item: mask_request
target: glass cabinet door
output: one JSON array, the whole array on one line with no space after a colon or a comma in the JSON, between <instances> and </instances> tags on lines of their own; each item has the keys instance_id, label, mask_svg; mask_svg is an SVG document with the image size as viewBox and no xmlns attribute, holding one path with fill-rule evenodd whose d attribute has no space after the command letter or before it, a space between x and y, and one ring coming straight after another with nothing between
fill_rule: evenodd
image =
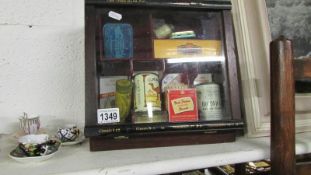
<instances>
[{"instance_id":1,"label":"glass cabinet door","mask_svg":"<svg viewBox=\"0 0 311 175\"><path fill-rule=\"evenodd\" d=\"M165 122L171 123L180 122L192 122L226 120L231 120L231 116L228 83L227 61L224 52L224 38L221 12L216 11L165 9L115 8L99 9L97 27L97 52L99 95L99 109L110 108L119 108L120 120L112 124L154 123Z\"/></svg>"}]
</instances>

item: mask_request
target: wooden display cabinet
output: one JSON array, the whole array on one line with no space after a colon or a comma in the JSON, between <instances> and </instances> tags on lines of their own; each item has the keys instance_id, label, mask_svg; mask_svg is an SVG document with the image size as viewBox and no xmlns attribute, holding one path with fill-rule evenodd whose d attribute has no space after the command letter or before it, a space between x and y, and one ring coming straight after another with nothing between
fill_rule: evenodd
<instances>
[{"instance_id":1,"label":"wooden display cabinet","mask_svg":"<svg viewBox=\"0 0 311 175\"><path fill-rule=\"evenodd\" d=\"M231 4L229 0L181 1L121 1L86 0L85 21L86 28L85 45L86 49L85 62L85 90L86 94L85 136L90 137L90 147L91 151L164 146L228 142L234 141L237 134L243 133L244 122L242 118L238 68L238 60L235 43L231 13ZM172 88L171 80L174 76L177 80L177 85L183 84L182 89L193 89L197 92L199 84L215 84L217 91L209 91L209 99L203 98L205 91L210 90L204 87L199 98L193 100L199 110L198 114L191 122L184 119L178 122L171 122L167 104L171 101L166 101L167 93L166 88ZM115 90L107 93L101 91L115 88L114 84L108 85L107 81L115 82L116 77L130 80L134 86L130 100L130 111L124 121L102 124L99 120L97 114L98 109L107 107L106 103L102 103L103 98L107 98L107 94L111 96L113 100L109 102L110 107L116 107L114 100ZM143 97L138 96L141 92L135 79L136 73L155 73L159 87L150 87L144 78L143 89L153 88L152 93L158 93L161 103L157 111L154 103L148 102L145 90ZM216 97L218 111L210 111L216 108L203 108L203 103ZM150 108L143 112L138 110L139 98L144 98L145 105L152 104ZM165 84L166 79L169 83ZM110 78L114 80L106 80Z\"/></svg>"}]
</instances>

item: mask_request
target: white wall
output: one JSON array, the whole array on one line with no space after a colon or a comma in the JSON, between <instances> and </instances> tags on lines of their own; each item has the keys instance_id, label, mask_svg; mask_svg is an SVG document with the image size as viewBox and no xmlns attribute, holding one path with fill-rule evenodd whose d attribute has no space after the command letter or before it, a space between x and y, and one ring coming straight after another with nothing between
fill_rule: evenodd
<instances>
[{"instance_id":1,"label":"white wall","mask_svg":"<svg viewBox=\"0 0 311 175\"><path fill-rule=\"evenodd\" d=\"M18 118L24 112L41 117L42 125L47 128L65 123L76 123L82 127L84 123L84 0L0 0L0 133L10 133L15 132L18 128Z\"/></svg>"}]
</instances>

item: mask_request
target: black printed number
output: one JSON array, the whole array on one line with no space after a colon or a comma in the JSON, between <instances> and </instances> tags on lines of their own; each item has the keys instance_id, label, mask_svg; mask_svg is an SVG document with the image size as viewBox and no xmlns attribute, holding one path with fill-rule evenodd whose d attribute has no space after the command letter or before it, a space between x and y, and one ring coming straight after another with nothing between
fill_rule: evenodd
<instances>
[{"instance_id":1,"label":"black printed number","mask_svg":"<svg viewBox=\"0 0 311 175\"><path fill-rule=\"evenodd\" d=\"M101 119L106 121L111 120L112 121L113 120L117 120L117 113L115 112L109 112L111 113L108 112L106 113L101 113L100 115Z\"/></svg>"}]
</instances>

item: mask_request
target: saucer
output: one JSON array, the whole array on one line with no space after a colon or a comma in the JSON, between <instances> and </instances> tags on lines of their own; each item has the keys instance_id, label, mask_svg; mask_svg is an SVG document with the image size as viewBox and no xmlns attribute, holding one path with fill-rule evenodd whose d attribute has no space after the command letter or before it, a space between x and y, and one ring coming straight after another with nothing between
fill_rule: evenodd
<instances>
[{"instance_id":1,"label":"saucer","mask_svg":"<svg viewBox=\"0 0 311 175\"><path fill-rule=\"evenodd\" d=\"M28 157L21 157L13 156L10 152L9 157L18 162L23 163L34 163L43 161L49 159L54 156L57 152L58 150L55 151L47 155L40 156Z\"/></svg>"},{"instance_id":2,"label":"saucer","mask_svg":"<svg viewBox=\"0 0 311 175\"><path fill-rule=\"evenodd\" d=\"M47 154L39 156L27 156L25 152L18 146L13 150L9 153L9 157L18 162L23 163L31 163L40 162L48 159L54 156L58 151L61 144L59 141L55 140L53 142L55 141L55 143L51 144L49 144L49 151Z\"/></svg>"},{"instance_id":3,"label":"saucer","mask_svg":"<svg viewBox=\"0 0 311 175\"><path fill-rule=\"evenodd\" d=\"M84 141L85 137L83 136L79 136L76 140L72 141L65 142L61 142L61 145L64 146L69 146L81 143Z\"/></svg>"}]
</instances>

